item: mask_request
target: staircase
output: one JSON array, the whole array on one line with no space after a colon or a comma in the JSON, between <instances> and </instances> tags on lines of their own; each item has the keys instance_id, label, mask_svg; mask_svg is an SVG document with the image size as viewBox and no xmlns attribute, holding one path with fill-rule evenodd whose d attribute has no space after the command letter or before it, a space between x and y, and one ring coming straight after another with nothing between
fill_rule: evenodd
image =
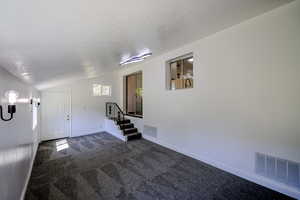
<instances>
[{"instance_id":1,"label":"staircase","mask_svg":"<svg viewBox=\"0 0 300 200\"><path fill-rule=\"evenodd\" d=\"M143 136L142 135L134 125L130 120L125 118L125 114L124 113L120 108L117 103L109 102L107 102L106 105L106 117L111 120L115 121L115 124L118 126L122 133L125 138L126 141L135 140L135 139L139 139Z\"/></svg>"}]
</instances>

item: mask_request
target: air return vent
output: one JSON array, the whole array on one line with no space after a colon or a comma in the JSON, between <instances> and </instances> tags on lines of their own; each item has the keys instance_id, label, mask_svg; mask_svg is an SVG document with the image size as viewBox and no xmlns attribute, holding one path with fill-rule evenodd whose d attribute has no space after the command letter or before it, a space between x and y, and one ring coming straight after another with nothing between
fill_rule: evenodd
<instances>
[{"instance_id":1,"label":"air return vent","mask_svg":"<svg viewBox=\"0 0 300 200\"><path fill-rule=\"evenodd\" d=\"M298 163L279 158L274 157L260 153L256 153L255 164L255 170L257 174L261 175L276 181L279 182L286 184L293 187L298 188L299 191L300 189L300 163Z\"/></svg>"},{"instance_id":2,"label":"air return vent","mask_svg":"<svg viewBox=\"0 0 300 200\"><path fill-rule=\"evenodd\" d=\"M155 127L150 126L146 125L144 125L144 129L143 134L149 136L156 138L157 138L157 128Z\"/></svg>"}]
</instances>

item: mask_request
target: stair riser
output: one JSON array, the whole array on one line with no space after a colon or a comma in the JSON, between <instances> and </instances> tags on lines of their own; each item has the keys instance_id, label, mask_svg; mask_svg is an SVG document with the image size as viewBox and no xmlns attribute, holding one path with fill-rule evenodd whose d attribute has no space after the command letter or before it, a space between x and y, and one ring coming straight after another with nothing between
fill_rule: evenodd
<instances>
[{"instance_id":1,"label":"stair riser","mask_svg":"<svg viewBox=\"0 0 300 200\"><path fill-rule=\"evenodd\" d=\"M127 129L134 128L134 125L133 124L130 124L126 125L120 125L120 129L122 130Z\"/></svg>"},{"instance_id":2,"label":"stair riser","mask_svg":"<svg viewBox=\"0 0 300 200\"><path fill-rule=\"evenodd\" d=\"M130 123L130 120L124 120L122 121L118 121L117 124L119 125L126 124Z\"/></svg>"},{"instance_id":3,"label":"stair riser","mask_svg":"<svg viewBox=\"0 0 300 200\"><path fill-rule=\"evenodd\" d=\"M125 130L123 131L124 135L125 135L138 132L137 128L132 128L134 129Z\"/></svg>"},{"instance_id":4,"label":"stair riser","mask_svg":"<svg viewBox=\"0 0 300 200\"><path fill-rule=\"evenodd\" d=\"M127 136L127 141L138 139L141 139L142 137L141 133L138 133L138 134Z\"/></svg>"}]
</instances>

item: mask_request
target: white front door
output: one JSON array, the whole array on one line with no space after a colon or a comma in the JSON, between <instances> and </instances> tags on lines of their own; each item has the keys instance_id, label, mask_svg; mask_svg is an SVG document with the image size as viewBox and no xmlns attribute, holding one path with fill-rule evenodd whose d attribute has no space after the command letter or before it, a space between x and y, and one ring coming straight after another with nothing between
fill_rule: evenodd
<instances>
[{"instance_id":1,"label":"white front door","mask_svg":"<svg viewBox=\"0 0 300 200\"><path fill-rule=\"evenodd\" d=\"M43 93L42 94L42 101L41 105L42 109L42 141L68 137L70 136L70 96L68 92L45 92Z\"/></svg>"}]
</instances>

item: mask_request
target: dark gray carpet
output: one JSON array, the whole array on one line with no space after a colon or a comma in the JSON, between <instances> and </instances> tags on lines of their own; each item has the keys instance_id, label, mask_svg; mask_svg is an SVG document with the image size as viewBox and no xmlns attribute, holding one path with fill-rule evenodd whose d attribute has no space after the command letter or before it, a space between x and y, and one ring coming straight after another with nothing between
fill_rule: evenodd
<instances>
[{"instance_id":1,"label":"dark gray carpet","mask_svg":"<svg viewBox=\"0 0 300 200\"><path fill-rule=\"evenodd\" d=\"M38 150L26 196L26 200L94 200L107 199L138 200L171 199L186 200L184 199L211 200L282 200L291 198L240 178L183 155L142 139L125 143L106 133L101 133L93 135L69 139L67 141L69 148L60 140L45 142L40 145ZM60 151L56 148L67 148Z\"/></svg>"}]
</instances>

